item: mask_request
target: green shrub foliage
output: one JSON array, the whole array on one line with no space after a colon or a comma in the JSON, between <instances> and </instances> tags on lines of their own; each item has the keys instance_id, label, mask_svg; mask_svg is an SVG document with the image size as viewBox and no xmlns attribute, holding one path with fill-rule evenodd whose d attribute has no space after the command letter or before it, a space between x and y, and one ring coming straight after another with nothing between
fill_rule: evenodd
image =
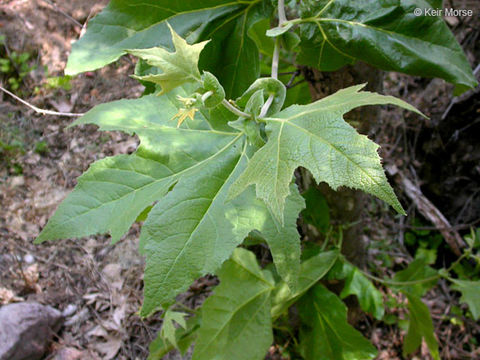
<instances>
[{"instance_id":1,"label":"green shrub foliage","mask_svg":"<svg viewBox=\"0 0 480 360\"><path fill-rule=\"evenodd\" d=\"M460 90L477 85L465 55L441 17L414 17L414 9L441 5L441 1L373 0L288 1L286 9L283 1L257 0L111 0L108 6L90 22L86 34L73 46L66 72L71 75L103 67L127 53L140 58L133 77L147 85L146 95L134 100L121 100L97 106L71 125L96 124L102 132L115 130L138 136L140 144L133 154L108 157L92 164L37 238L37 242L109 233L116 243L138 218L144 219L139 250L146 258L144 301L140 314L145 317L158 310L164 310L164 326L151 346L151 359L158 359L175 347L184 352L194 343L193 360L262 360L273 341L275 324L284 323L290 307L295 306L301 321L294 350L307 360L330 359L374 359L377 349L347 322L347 309L341 299L356 295L363 310L381 321L385 315L383 297L365 272L350 264L338 253L339 243L318 247L301 244L296 222L302 210L312 227L321 222L322 233L328 226L328 214L319 213L326 205L319 206L310 190L306 196L308 208L294 181L294 172L299 166L309 170L317 182L327 182L334 190L342 186L358 189L382 199L400 214L405 214L385 176L376 144L346 122L343 115L359 106L392 104L424 116L404 101L363 90L364 85L353 86L310 104L299 90L286 88L283 76L278 79L278 68L290 70L304 64L328 72L360 60L382 69L429 77L439 77L457 85ZM407 295L410 318L404 353L415 352L424 338L434 358L440 358L430 315L420 298L441 277L449 278L452 268L438 272L419 258L393 280L376 279ZM187 315L174 299L196 279L207 274L216 274L221 282L199 310ZM478 282L456 279L455 288L463 293L462 300L471 306L473 315L478 319ZM250 243L268 245L274 264L262 269L254 253L248 249ZM344 289L338 296L319 282L327 273L329 278L345 279ZM272 63L272 76L259 78L261 68ZM268 30L268 24L278 21L278 25ZM471 255L473 244L463 257Z\"/></svg>"}]
</instances>

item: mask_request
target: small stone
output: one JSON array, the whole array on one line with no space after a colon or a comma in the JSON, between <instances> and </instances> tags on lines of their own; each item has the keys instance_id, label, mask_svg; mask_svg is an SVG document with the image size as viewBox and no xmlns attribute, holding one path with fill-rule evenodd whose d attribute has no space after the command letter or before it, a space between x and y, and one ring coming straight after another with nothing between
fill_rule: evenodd
<instances>
[{"instance_id":1,"label":"small stone","mask_svg":"<svg viewBox=\"0 0 480 360\"><path fill-rule=\"evenodd\" d=\"M52 360L79 360L86 359L86 356L84 352L71 347L65 347L56 352L56 353Z\"/></svg>"},{"instance_id":2,"label":"small stone","mask_svg":"<svg viewBox=\"0 0 480 360\"><path fill-rule=\"evenodd\" d=\"M59 330L62 320L62 316L59 311L51 307L32 302L23 302L3 306L0 310L0 360L38 360L42 358L54 333Z\"/></svg>"},{"instance_id":3,"label":"small stone","mask_svg":"<svg viewBox=\"0 0 480 360\"><path fill-rule=\"evenodd\" d=\"M10 179L10 186L13 188L17 187L22 186L25 184L25 178L22 176L15 176Z\"/></svg>"},{"instance_id":4,"label":"small stone","mask_svg":"<svg viewBox=\"0 0 480 360\"><path fill-rule=\"evenodd\" d=\"M73 315L77 310L77 306L73 304L69 304L63 311L62 313L63 317L68 317Z\"/></svg>"},{"instance_id":5,"label":"small stone","mask_svg":"<svg viewBox=\"0 0 480 360\"><path fill-rule=\"evenodd\" d=\"M35 257L30 254L26 254L23 259L25 263L29 264L33 264L35 261Z\"/></svg>"}]
</instances>

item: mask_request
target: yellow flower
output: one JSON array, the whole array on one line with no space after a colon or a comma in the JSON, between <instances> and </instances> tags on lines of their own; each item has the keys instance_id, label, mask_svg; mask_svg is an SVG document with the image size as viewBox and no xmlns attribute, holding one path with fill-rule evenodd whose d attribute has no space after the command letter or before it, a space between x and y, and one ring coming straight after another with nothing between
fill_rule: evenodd
<instances>
[{"instance_id":1,"label":"yellow flower","mask_svg":"<svg viewBox=\"0 0 480 360\"><path fill-rule=\"evenodd\" d=\"M194 119L195 112L199 110L196 108L184 109L186 108L180 108L178 112L173 116L171 120L173 120L176 118L178 118L177 129L182 124L184 120L188 117L192 120Z\"/></svg>"}]
</instances>

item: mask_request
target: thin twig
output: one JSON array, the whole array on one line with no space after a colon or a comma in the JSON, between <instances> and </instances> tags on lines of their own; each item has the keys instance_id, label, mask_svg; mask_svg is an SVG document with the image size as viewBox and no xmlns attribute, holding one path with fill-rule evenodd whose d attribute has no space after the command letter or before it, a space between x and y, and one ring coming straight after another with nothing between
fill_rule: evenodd
<instances>
[{"instance_id":1,"label":"thin twig","mask_svg":"<svg viewBox=\"0 0 480 360\"><path fill-rule=\"evenodd\" d=\"M280 44L278 36L275 41L273 56L272 60L271 77L274 79L278 79L279 60L280 50ZM284 4L284 0L278 0L278 6L279 26L281 26L286 20ZM262 107L259 118L265 117L274 99L274 95L270 95L265 103Z\"/></svg>"},{"instance_id":2,"label":"thin twig","mask_svg":"<svg viewBox=\"0 0 480 360\"><path fill-rule=\"evenodd\" d=\"M275 41L274 53L273 54L272 64L271 77L275 79L278 79L279 56L280 49L279 38L277 37Z\"/></svg>"},{"instance_id":3,"label":"thin twig","mask_svg":"<svg viewBox=\"0 0 480 360\"><path fill-rule=\"evenodd\" d=\"M278 0L278 10L279 22L279 26L281 26L284 22L288 21L287 20L285 12L284 0Z\"/></svg>"},{"instance_id":4,"label":"thin twig","mask_svg":"<svg viewBox=\"0 0 480 360\"><path fill-rule=\"evenodd\" d=\"M259 117L260 118L261 118L265 117L270 107L273 102L274 98L274 95L270 95L264 105L262 106L261 111Z\"/></svg>"},{"instance_id":5,"label":"thin twig","mask_svg":"<svg viewBox=\"0 0 480 360\"><path fill-rule=\"evenodd\" d=\"M11 92L0 86L0 90L4 92L23 104L30 108L36 112L45 115L67 116L68 117L79 117L85 115L82 113L74 113L58 112L49 110L41 109L31 104L17 96Z\"/></svg>"},{"instance_id":6,"label":"thin twig","mask_svg":"<svg viewBox=\"0 0 480 360\"><path fill-rule=\"evenodd\" d=\"M285 88L289 88L293 83L296 77L301 74L300 70L295 70L297 71L293 72L291 77L285 86L287 87Z\"/></svg>"},{"instance_id":7,"label":"thin twig","mask_svg":"<svg viewBox=\"0 0 480 360\"><path fill-rule=\"evenodd\" d=\"M43 0L46 2L54 8L55 10L63 15L73 22L73 23L81 28L84 26L70 15L64 11L56 4L49 0Z\"/></svg>"},{"instance_id":8,"label":"thin twig","mask_svg":"<svg viewBox=\"0 0 480 360\"><path fill-rule=\"evenodd\" d=\"M285 86L288 88L286 89L290 89L296 86L305 82L306 82L306 79L301 79L303 80L300 80L294 83L289 86Z\"/></svg>"}]
</instances>

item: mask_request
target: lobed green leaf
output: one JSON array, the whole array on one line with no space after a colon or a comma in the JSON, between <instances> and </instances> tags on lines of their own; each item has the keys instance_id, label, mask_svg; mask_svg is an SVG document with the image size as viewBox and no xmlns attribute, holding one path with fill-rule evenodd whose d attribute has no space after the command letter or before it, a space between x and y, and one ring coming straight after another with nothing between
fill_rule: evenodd
<instances>
[{"instance_id":1,"label":"lobed green leaf","mask_svg":"<svg viewBox=\"0 0 480 360\"><path fill-rule=\"evenodd\" d=\"M283 222L284 202L289 193L289 186L295 169L301 166L311 171L317 182L325 181L334 189L343 186L359 189L374 195L392 205L399 213L405 214L385 176L377 150L379 146L365 136L360 134L342 118L344 114L358 106L381 104L393 104L420 114L414 107L398 99L369 92L360 91L364 85L357 85L340 91L319 101L304 106L294 105L269 118L265 118L269 140L266 145L256 152L245 171L232 186L229 196L233 198L241 193L251 184L255 184L257 197L264 200L276 218Z\"/></svg>"},{"instance_id":2,"label":"lobed green leaf","mask_svg":"<svg viewBox=\"0 0 480 360\"><path fill-rule=\"evenodd\" d=\"M480 319L480 281L470 281L466 280L450 279L453 283L452 289L455 290L460 291L462 295L460 301L468 305L473 317L476 321Z\"/></svg>"}]
</instances>

